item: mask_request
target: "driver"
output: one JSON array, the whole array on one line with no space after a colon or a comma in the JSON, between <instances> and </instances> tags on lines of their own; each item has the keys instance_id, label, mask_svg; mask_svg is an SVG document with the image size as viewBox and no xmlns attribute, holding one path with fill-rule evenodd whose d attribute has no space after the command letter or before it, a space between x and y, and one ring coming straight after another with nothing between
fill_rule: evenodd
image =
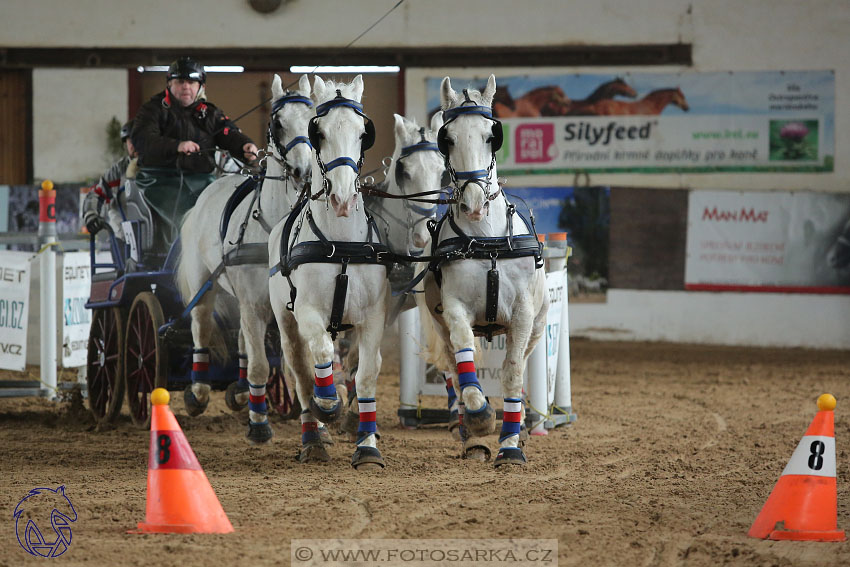
<instances>
[{"instance_id":1,"label":"driver","mask_svg":"<svg viewBox=\"0 0 850 567\"><path fill-rule=\"evenodd\" d=\"M132 140L139 153L139 170L136 183L156 216L156 249L165 250L177 233L183 216L195 203L202 190L214 180L215 152L217 147L227 150L232 156L247 163L254 161L258 150L253 141L241 132L220 109L205 99L205 68L192 57L180 57L170 65L166 77L166 89L153 97L141 107L134 121Z\"/></svg>"}]
</instances>

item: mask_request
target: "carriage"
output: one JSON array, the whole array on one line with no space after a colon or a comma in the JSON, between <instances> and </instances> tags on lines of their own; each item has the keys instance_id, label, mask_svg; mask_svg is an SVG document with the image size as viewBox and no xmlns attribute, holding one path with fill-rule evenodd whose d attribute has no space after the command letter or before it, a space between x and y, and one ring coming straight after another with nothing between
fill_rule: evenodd
<instances>
[{"instance_id":1,"label":"carriage","mask_svg":"<svg viewBox=\"0 0 850 567\"><path fill-rule=\"evenodd\" d=\"M150 422L149 396L154 388L182 389L191 383L192 355L192 338L188 325L189 317L175 282L174 274L179 253L179 237L164 254L154 248L154 220L150 209L132 180L128 180L123 189L121 213L123 240L109 224L105 227L106 239L91 235L90 244L92 284L86 308L92 310L87 359L87 383L90 411L98 423L112 422L119 415L126 394L131 422L142 428L148 427ZM209 376L213 389L224 389L234 385L239 373L236 358L238 329L226 315L228 304L218 301L225 313L216 317L218 333L226 353L226 362L210 364ZM280 372L279 339L275 336L276 330L271 326L265 342L271 370L267 390L270 404L277 413L286 418L298 415L299 409Z\"/></svg>"}]
</instances>

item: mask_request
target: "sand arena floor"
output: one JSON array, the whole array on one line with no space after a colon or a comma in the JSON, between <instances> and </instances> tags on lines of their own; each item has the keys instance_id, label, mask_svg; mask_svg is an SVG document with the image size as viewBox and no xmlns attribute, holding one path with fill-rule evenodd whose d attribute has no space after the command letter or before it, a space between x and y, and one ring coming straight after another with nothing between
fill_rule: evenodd
<instances>
[{"instance_id":1,"label":"sand arena floor","mask_svg":"<svg viewBox=\"0 0 850 567\"><path fill-rule=\"evenodd\" d=\"M665 566L669 565L850 566L850 543L771 542L746 538L747 532L816 411L816 396L827 391L837 396L838 527L850 530L850 351L733 348L641 343L572 342L573 405L580 418L572 427L531 439L526 450L530 464L523 470L494 471L492 464L460 460L458 444L439 426L412 431L398 428L398 350L389 336L379 388L378 420L387 468L378 474L357 473L348 466L353 446L338 436L329 465L301 465L294 460L301 430L297 423L273 420L276 436L269 447L251 447L243 439L247 414L233 414L224 405L223 392L215 392L209 410L197 419L186 416L181 397L173 392L171 406L237 532L227 535L126 535L144 517L149 432L136 430L124 414L115 426L97 431L86 410L71 402L57 404L34 398L0 399L0 503L6 525L0 534L0 565L45 564L45 559L28 556L16 541L12 511L32 487L63 485L80 516L73 526L73 544L57 562L66 565L288 565L291 538L557 538L560 565ZM426 406L441 407L442 399L425 398Z\"/></svg>"}]
</instances>

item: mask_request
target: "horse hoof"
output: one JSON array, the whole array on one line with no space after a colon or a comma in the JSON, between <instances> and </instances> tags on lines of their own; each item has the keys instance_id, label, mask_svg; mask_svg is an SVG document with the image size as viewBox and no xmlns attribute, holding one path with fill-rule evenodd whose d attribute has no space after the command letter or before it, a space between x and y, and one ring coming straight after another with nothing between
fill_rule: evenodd
<instances>
[{"instance_id":1,"label":"horse hoof","mask_svg":"<svg viewBox=\"0 0 850 567\"><path fill-rule=\"evenodd\" d=\"M250 393L248 388L243 389L238 386L238 382L232 382L227 388L225 394L225 401L227 406L231 411L238 412L246 408L248 404L248 397L246 394L244 404L238 400L241 395Z\"/></svg>"},{"instance_id":2,"label":"horse hoof","mask_svg":"<svg viewBox=\"0 0 850 567\"><path fill-rule=\"evenodd\" d=\"M275 433L268 422L262 423L254 423L249 421L249 429L246 435L246 437L251 444L258 445L268 443L273 437Z\"/></svg>"},{"instance_id":3,"label":"horse hoof","mask_svg":"<svg viewBox=\"0 0 850 567\"><path fill-rule=\"evenodd\" d=\"M488 446L476 441L468 441L464 443L463 448L462 459L484 462L490 460L492 454Z\"/></svg>"},{"instance_id":4,"label":"horse hoof","mask_svg":"<svg viewBox=\"0 0 850 567\"><path fill-rule=\"evenodd\" d=\"M464 426L472 436L484 436L493 433L495 429L496 417L496 413L488 402L483 407L475 411L466 410L464 417Z\"/></svg>"},{"instance_id":5,"label":"horse hoof","mask_svg":"<svg viewBox=\"0 0 850 567\"><path fill-rule=\"evenodd\" d=\"M315 402L315 398L311 396L309 404L309 408L312 415L318 420L324 423L333 423L340 417L342 410L342 404L338 398L334 407L329 410L324 409Z\"/></svg>"},{"instance_id":6,"label":"horse hoof","mask_svg":"<svg viewBox=\"0 0 850 567\"><path fill-rule=\"evenodd\" d=\"M346 412L346 413L340 424L340 430L345 433L356 436L357 431L359 426L359 414L350 410Z\"/></svg>"},{"instance_id":7,"label":"horse hoof","mask_svg":"<svg viewBox=\"0 0 850 567\"><path fill-rule=\"evenodd\" d=\"M302 447L297 460L301 463L320 463L329 462L331 458L322 443L317 443L311 444Z\"/></svg>"},{"instance_id":8,"label":"horse hoof","mask_svg":"<svg viewBox=\"0 0 850 567\"><path fill-rule=\"evenodd\" d=\"M323 426L319 426L318 429L319 436L323 444L328 445L334 445L334 441L330 433L327 428L328 427Z\"/></svg>"},{"instance_id":9,"label":"horse hoof","mask_svg":"<svg viewBox=\"0 0 850 567\"><path fill-rule=\"evenodd\" d=\"M499 452L494 462L494 466L497 468L507 464L523 466L527 464L526 458L521 448L504 447L500 448Z\"/></svg>"},{"instance_id":10,"label":"horse hoof","mask_svg":"<svg viewBox=\"0 0 850 567\"><path fill-rule=\"evenodd\" d=\"M190 385L184 389L184 402L185 408L188 414L193 417L201 415L206 409L209 402L209 397L205 403L199 402L192 391L192 386Z\"/></svg>"},{"instance_id":11,"label":"horse hoof","mask_svg":"<svg viewBox=\"0 0 850 567\"><path fill-rule=\"evenodd\" d=\"M384 468L385 464L380 452L376 447L365 446L357 446L352 458L351 464L356 470L361 471L379 470Z\"/></svg>"}]
</instances>

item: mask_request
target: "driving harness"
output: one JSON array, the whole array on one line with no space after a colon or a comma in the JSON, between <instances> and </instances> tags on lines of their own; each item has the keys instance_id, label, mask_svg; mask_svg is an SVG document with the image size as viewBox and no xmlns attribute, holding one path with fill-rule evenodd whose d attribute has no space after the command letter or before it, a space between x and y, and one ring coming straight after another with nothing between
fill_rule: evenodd
<instances>
[{"instance_id":1,"label":"driving harness","mask_svg":"<svg viewBox=\"0 0 850 567\"><path fill-rule=\"evenodd\" d=\"M352 264L383 265L388 273L394 262L394 257L388 246L380 241L380 233L374 220L364 208L368 229L366 241L360 242L329 240L318 227L308 206L310 201L330 192L330 182L326 176L327 172L338 166L350 166L359 174L365 151L375 143L375 132L373 122L363 113L361 103L343 97L337 89L337 97L317 107L317 116L311 119L308 133L320 167L323 190L314 195L302 198L286 219L280 238L280 260L270 269L269 278L280 272L287 280L290 287L290 300L285 307L293 312L297 291L290 276L297 267L306 263L332 263L341 265L341 271L336 277L330 320L327 330L334 341L339 333L353 327L342 323L348 284L347 265ZM361 154L357 163L349 157L339 157L326 164L322 162L320 155L322 136L319 131L318 120L337 106L347 107L364 118L366 130L361 142ZM295 243L305 218L317 240ZM296 219L300 219L296 228Z\"/></svg>"}]
</instances>

